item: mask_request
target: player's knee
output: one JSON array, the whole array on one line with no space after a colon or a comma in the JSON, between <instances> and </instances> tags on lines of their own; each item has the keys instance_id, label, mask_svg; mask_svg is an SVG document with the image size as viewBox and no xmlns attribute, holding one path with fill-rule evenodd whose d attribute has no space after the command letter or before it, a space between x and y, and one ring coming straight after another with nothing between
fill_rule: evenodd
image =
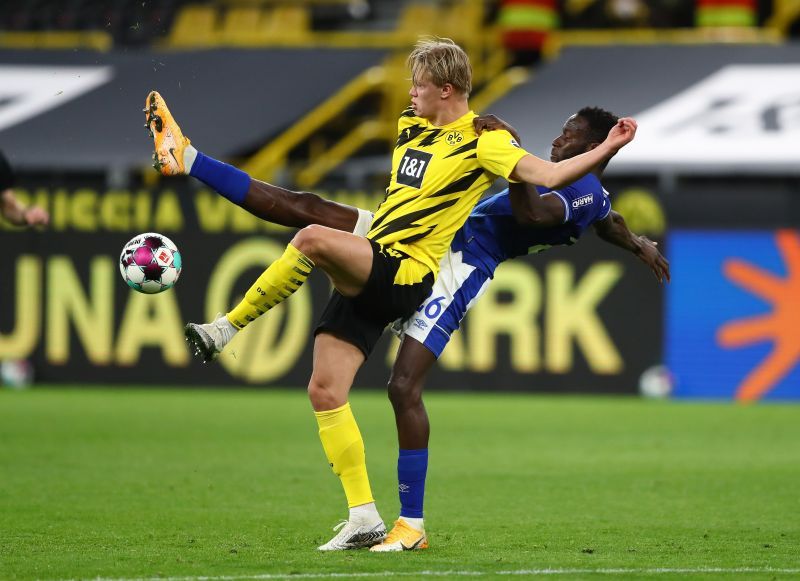
<instances>
[{"instance_id":1,"label":"player's knee","mask_svg":"<svg viewBox=\"0 0 800 581\"><path fill-rule=\"evenodd\" d=\"M422 401L420 384L411 377L407 375L399 374L392 374L388 384L388 396L395 410L412 408L419 405Z\"/></svg>"},{"instance_id":2,"label":"player's knee","mask_svg":"<svg viewBox=\"0 0 800 581\"><path fill-rule=\"evenodd\" d=\"M314 224L312 224L298 231L290 243L311 260L315 260L318 255L322 252L325 244L324 227Z\"/></svg>"},{"instance_id":3,"label":"player's knee","mask_svg":"<svg viewBox=\"0 0 800 581\"><path fill-rule=\"evenodd\" d=\"M344 405L345 402L339 402L337 395L337 391L327 382L324 379L312 376L307 389L309 399L315 411L325 411L335 409Z\"/></svg>"}]
</instances>

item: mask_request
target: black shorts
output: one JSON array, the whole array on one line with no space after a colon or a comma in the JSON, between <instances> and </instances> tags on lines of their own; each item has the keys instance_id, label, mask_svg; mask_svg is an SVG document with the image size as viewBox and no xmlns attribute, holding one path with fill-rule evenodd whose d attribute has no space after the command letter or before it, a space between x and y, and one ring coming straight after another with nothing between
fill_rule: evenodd
<instances>
[{"instance_id":1,"label":"black shorts","mask_svg":"<svg viewBox=\"0 0 800 581\"><path fill-rule=\"evenodd\" d=\"M433 272L426 275L421 282L415 284L396 285L394 280L403 258L389 255L383 252L380 244L369 240L372 247L373 255L372 269L367 282L360 294L354 297L345 297L334 290L315 330L315 336L320 333L329 333L356 346L368 357L387 325L398 319L405 319L411 316L430 293L434 280Z\"/></svg>"}]
</instances>

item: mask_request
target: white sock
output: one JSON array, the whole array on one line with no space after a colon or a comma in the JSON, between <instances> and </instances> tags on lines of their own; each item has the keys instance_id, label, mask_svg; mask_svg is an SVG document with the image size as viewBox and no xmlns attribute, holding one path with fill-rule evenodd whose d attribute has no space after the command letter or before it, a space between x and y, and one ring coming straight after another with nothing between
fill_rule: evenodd
<instances>
[{"instance_id":1,"label":"white sock","mask_svg":"<svg viewBox=\"0 0 800 581\"><path fill-rule=\"evenodd\" d=\"M226 345L238 331L239 329L234 326L228 319L226 315L221 315L214 323L217 327L222 333L225 339Z\"/></svg>"},{"instance_id":2,"label":"white sock","mask_svg":"<svg viewBox=\"0 0 800 581\"><path fill-rule=\"evenodd\" d=\"M402 516L400 516L399 519L404 521L407 524L413 528L420 531L424 531L424 518L417 518Z\"/></svg>"},{"instance_id":3,"label":"white sock","mask_svg":"<svg viewBox=\"0 0 800 581\"><path fill-rule=\"evenodd\" d=\"M380 521L381 519L374 502L349 508L349 520L352 521L356 520L358 521L370 523Z\"/></svg>"},{"instance_id":4,"label":"white sock","mask_svg":"<svg viewBox=\"0 0 800 581\"><path fill-rule=\"evenodd\" d=\"M190 144L184 149L183 158L185 169L185 174L189 174L196 158L198 153L198 151Z\"/></svg>"}]
</instances>

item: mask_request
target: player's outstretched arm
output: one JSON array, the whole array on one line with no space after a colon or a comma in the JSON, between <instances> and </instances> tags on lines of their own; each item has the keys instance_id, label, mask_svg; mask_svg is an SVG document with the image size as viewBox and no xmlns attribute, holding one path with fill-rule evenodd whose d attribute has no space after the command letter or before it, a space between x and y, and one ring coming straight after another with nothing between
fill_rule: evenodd
<instances>
[{"instance_id":1,"label":"player's outstretched arm","mask_svg":"<svg viewBox=\"0 0 800 581\"><path fill-rule=\"evenodd\" d=\"M597 165L613 157L621 147L633 140L637 127L636 121L631 118L620 118L617 124L612 128L607 137L601 144L589 151L565 160L555 163L543 160L531 154L525 156L518 162L511 176L514 179L544 186L551 189L557 189L565 186L587 174Z\"/></svg>"},{"instance_id":2,"label":"player's outstretched arm","mask_svg":"<svg viewBox=\"0 0 800 581\"><path fill-rule=\"evenodd\" d=\"M49 223L49 215L47 211L40 207L36 206L25 207L15 196L12 189L6 189L0 195L0 212L5 219L17 226L43 226Z\"/></svg>"},{"instance_id":3,"label":"player's outstretched arm","mask_svg":"<svg viewBox=\"0 0 800 581\"><path fill-rule=\"evenodd\" d=\"M669 263L657 248L657 243L644 236L637 236L629 230L622 215L612 210L606 218L594 223L595 230L599 237L606 241L629 251L636 255L643 262L650 267L659 282L670 281Z\"/></svg>"},{"instance_id":4,"label":"player's outstretched arm","mask_svg":"<svg viewBox=\"0 0 800 581\"><path fill-rule=\"evenodd\" d=\"M534 186L523 182L522 183L509 183L509 199L515 219L519 224L540 227L554 226L563 222L565 215L563 204L556 196L541 196ZM487 114L474 118L473 125L478 134L484 131L507 130L519 145L522 140L514 127L493 114Z\"/></svg>"},{"instance_id":5,"label":"player's outstretched arm","mask_svg":"<svg viewBox=\"0 0 800 581\"><path fill-rule=\"evenodd\" d=\"M358 210L354 207L327 200L314 193L292 191L259 180L251 179L248 192L240 205L250 213L263 220L284 226L302 228L312 224L316 224L343 231L352 232L358 220Z\"/></svg>"}]
</instances>

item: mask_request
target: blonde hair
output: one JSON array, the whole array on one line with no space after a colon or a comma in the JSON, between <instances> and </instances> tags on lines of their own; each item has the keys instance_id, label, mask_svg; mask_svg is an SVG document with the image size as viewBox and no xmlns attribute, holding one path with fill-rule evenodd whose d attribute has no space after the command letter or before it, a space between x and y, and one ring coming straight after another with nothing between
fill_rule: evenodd
<instances>
[{"instance_id":1,"label":"blonde hair","mask_svg":"<svg viewBox=\"0 0 800 581\"><path fill-rule=\"evenodd\" d=\"M411 70L413 83L421 81L426 74L437 87L442 87L448 83L452 85L456 91L468 96L472 88L472 68L468 57L464 50L449 38L426 37L419 39L407 60L408 66Z\"/></svg>"}]
</instances>

